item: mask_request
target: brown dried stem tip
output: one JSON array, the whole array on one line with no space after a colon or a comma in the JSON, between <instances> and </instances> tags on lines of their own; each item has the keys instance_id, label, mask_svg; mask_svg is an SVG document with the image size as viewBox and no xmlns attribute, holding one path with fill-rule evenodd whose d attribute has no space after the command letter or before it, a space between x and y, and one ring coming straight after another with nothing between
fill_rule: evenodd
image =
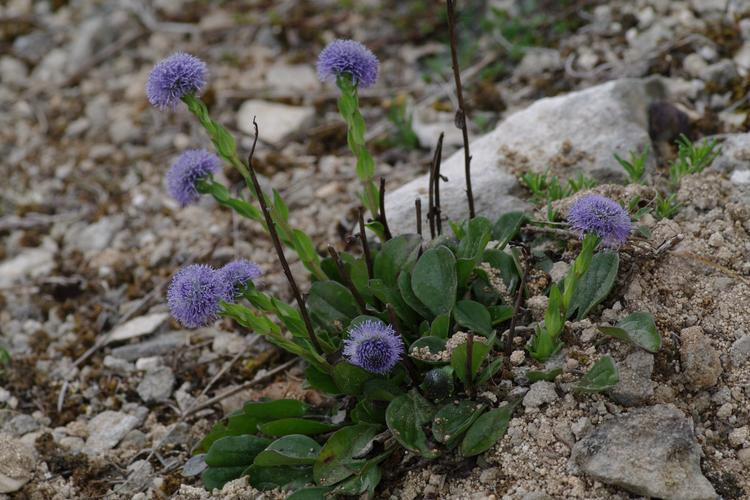
<instances>
[{"instance_id":1,"label":"brown dried stem tip","mask_svg":"<svg viewBox=\"0 0 750 500\"><path fill-rule=\"evenodd\" d=\"M451 50L452 66L456 88L458 104L458 109L455 116L455 121L456 127L461 129L462 133L464 150L466 189L470 218L475 218L475 213L474 202L471 181L470 166L471 158L469 146L467 123L468 119L463 96L457 52L457 42L455 0L446 0L448 23L450 35L450 46Z\"/></svg>"},{"instance_id":2,"label":"brown dried stem tip","mask_svg":"<svg viewBox=\"0 0 750 500\"><path fill-rule=\"evenodd\" d=\"M311 342L317 351L322 354L324 352L317 338L304 301L287 262L277 231L266 204L265 196L261 189L252 161L258 137L258 126L254 116L253 125L255 130L254 139L251 150L248 156L248 168L252 183L255 189L258 194L257 198L262 212L264 216L268 230L285 274L299 308Z\"/></svg>"},{"instance_id":3,"label":"brown dried stem tip","mask_svg":"<svg viewBox=\"0 0 750 500\"><path fill-rule=\"evenodd\" d=\"M436 235L441 235L442 229L439 190L439 183L441 178L440 171L444 134L442 131L439 136L429 173L428 188L429 192L428 205L429 203L427 216L429 221L431 238L434 239Z\"/></svg>"}]
</instances>

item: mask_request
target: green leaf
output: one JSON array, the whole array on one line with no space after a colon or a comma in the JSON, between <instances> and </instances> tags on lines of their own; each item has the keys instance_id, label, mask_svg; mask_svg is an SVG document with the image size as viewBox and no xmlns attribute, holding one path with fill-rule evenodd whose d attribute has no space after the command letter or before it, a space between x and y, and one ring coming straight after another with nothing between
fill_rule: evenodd
<instances>
[{"instance_id":1,"label":"green leaf","mask_svg":"<svg viewBox=\"0 0 750 500\"><path fill-rule=\"evenodd\" d=\"M289 490L299 488L311 482L313 467L308 465L302 466L282 466L264 467L253 464L245 470L250 485L259 490L264 491L277 489L285 489Z\"/></svg>"},{"instance_id":2,"label":"green leaf","mask_svg":"<svg viewBox=\"0 0 750 500\"><path fill-rule=\"evenodd\" d=\"M399 319L403 321L405 328L411 329L417 326L421 319L419 315L407 305L396 287L390 287L384 284L382 280L372 278L369 282L369 288L372 294L384 303L389 304L393 307L395 312Z\"/></svg>"},{"instance_id":3,"label":"green leaf","mask_svg":"<svg viewBox=\"0 0 750 500\"><path fill-rule=\"evenodd\" d=\"M381 425L385 423L385 412L386 406L384 402L380 401L376 401L369 399L361 399L351 411L349 415L351 420L356 423L376 424Z\"/></svg>"},{"instance_id":4,"label":"green leaf","mask_svg":"<svg viewBox=\"0 0 750 500\"><path fill-rule=\"evenodd\" d=\"M409 393L399 396L390 403L386 411L386 422L395 439L404 447L427 458L435 458L438 454L437 450L429 446L423 426L432 421L435 411L435 407L422 397L416 390L412 389Z\"/></svg>"},{"instance_id":5,"label":"green leaf","mask_svg":"<svg viewBox=\"0 0 750 500\"><path fill-rule=\"evenodd\" d=\"M264 434L275 437L298 434L303 435L315 435L330 432L337 429L339 426L325 423L320 421L298 418L287 418L272 421L258 425L258 430Z\"/></svg>"},{"instance_id":6,"label":"green leaf","mask_svg":"<svg viewBox=\"0 0 750 500\"><path fill-rule=\"evenodd\" d=\"M478 418L468 430L463 440L460 448L463 456L468 457L477 455L488 450L505 435L510 420L512 416L513 411L520 401L520 399L512 403L509 403L500 408L491 410L485 413Z\"/></svg>"},{"instance_id":7,"label":"green leaf","mask_svg":"<svg viewBox=\"0 0 750 500\"><path fill-rule=\"evenodd\" d=\"M426 251L418 260L412 273L412 289L417 298L435 315L446 314L450 313L455 303L458 283L456 272L456 260L452 252L446 247L440 246Z\"/></svg>"},{"instance_id":8,"label":"green leaf","mask_svg":"<svg viewBox=\"0 0 750 500\"><path fill-rule=\"evenodd\" d=\"M661 347L662 339L657 329L652 315L645 312L634 312L619 322L615 327L605 326L599 326L599 329L603 334L608 335L633 344L653 353L658 352Z\"/></svg>"},{"instance_id":9,"label":"green leaf","mask_svg":"<svg viewBox=\"0 0 750 500\"><path fill-rule=\"evenodd\" d=\"M456 258L467 258L471 259L478 258L484 250L491 237L492 225L485 217L475 217L468 222L466 234L461 239L456 254Z\"/></svg>"},{"instance_id":10,"label":"green leaf","mask_svg":"<svg viewBox=\"0 0 750 500\"><path fill-rule=\"evenodd\" d=\"M345 427L335 432L322 447L318 458L313 467L313 476L318 485L331 485L359 472L368 461L360 457L368 451L373 439L381 429L379 425L365 424L358 424L351 426Z\"/></svg>"},{"instance_id":11,"label":"green leaf","mask_svg":"<svg viewBox=\"0 0 750 500\"><path fill-rule=\"evenodd\" d=\"M547 371L528 371L527 376L528 380L532 382L541 381L554 381L556 377L562 373L562 368L557 368Z\"/></svg>"},{"instance_id":12,"label":"green leaf","mask_svg":"<svg viewBox=\"0 0 750 500\"><path fill-rule=\"evenodd\" d=\"M243 409L245 414L265 421L283 418L301 417L307 413L307 405L297 400L289 399L278 400L263 402L246 402Z\"/></svg>"},{"instance_id":13,"label":"green leaf","mask_svg":"<svg viewBox=\"0 0 750 500\"><path fill-rule=\"evenodd\" d=\"M497 220L492 229L492 235L493 239L499 242L497 249L502 250L512 238L516 236L522 225L528 220L528 216L523 212L510 212L505 214L504 214Z\"/></svg>"},{"instance_id":14,"label":"green leaf","mask_svg":"<svg viewBox=\"0 0 750 500\"><path fill-rule=\"evenodd\" d=\"M375 255L373 263L373 270L374 278L382 280L384 284L390 287L397 287L397 279L402 270L409 270L416 262L420 246L422 242L422 238L416 234L403 234L395 237L385 242L379 252Z\"/></svg>"},{"instance_id":15,"label":"green leaf","mask_svg":"<svg viewBox=\"0 0 750 500\"><path fill-rule=\"evenodd\" d=\"M363 393L366 398L377 401L390 401L399 395L403 394L403 390L401 388L390 381L381 379L372 379L365 382L363 389Z\"/></svg>"},{"instance_id":16,"label":"green leaf","mask_svg":"<svg viewBox=\"0 0 750 500\"><path fill-rule=\"evenodd\" d=\"M344 361L335 364L333 372L333 379L343 394L356 395L360 394L366 381L376 376L359 367Z\"/></svg>"},{"instance_id":17,"label":"green leaf","mask_svg":"<svg viewBox=\"0 0 750 500\"><path fill-rule=\"evenodd\" d=\"M346 287L339 283L334 281L316 281L311 286L307 303L311 314L320 326L331 332L331 325L338 323L342 328L360 313L357 303L353 295Z\"/></svg>"},{"instance_id":18,"label":"green leaf","mask_svg":"<svg viewBox=\"0 0 750 500\"><path fill-rule=\"evenodd\" d=\"M331 376L317 369L312 366L308 366L305 371L305 378L309 386L324 393L336 395L342 393Z\"/></svg>"},{"instance_id":19,"label":"green leaf","mask_svg":"<svg viewBox=\"0 0 750 500\"><path fill-rule=\"evenodd\" d=\"M492 334L489 338L475 337L473 344L471 369L473 378L476 375L482 363L490 351L494 342L495 334ZM455 348L452 351L450 364L456 375L463 384L467 384L466 371L467 349L466 341Z\"/></svg>"},{"instance_id":20,"label":"green leaf","mask_svg":"<svg viewBox=\"0 0 750 500\"><path fill-rule=\"evenodd\" d=\"M491 225L489 221L482 217L477 217L469 221L466 233L462 238L459 243L456 254L457 262L457 277L460 287L464 287L476 265L480 260L484 250L491 237Z\"/></svg>"},{"instance_id":21,"label":"green leaf","mask_svg":"<svg viewBox=\"0 0 750 500\"><path fill-rule=\"evenodd\" d=\"M219 439L226 436L234 436L246 434L255 434L257 431L257 425L262 421L256 417L245 414L244 410L240 409L215 424L209 433L205 435L201 441L193 448L192 454L206 453L212 444Z\"/></svg>"},{"instance_id":22,"label":"green leaf","mask_svg":"<svg viewBox=\"0 0 750 500\"><path fill-rule=\"evenodd\" d=\"M275 189L273 189L273 207L276 212L280 215L282 220L288 220L289 214L289 210L280 193Z\"/></svg>"},{"instance_id":23,"label":"green leaf","mask_svg":"<svg viewBox=\"0 0 750 500\"><path fill-rule=\"evenodd\" d=\"M205 457L205 463L210 467L215 467L246 466L252 463L256 455L265 449L272 441L251 435L241 435L239 436L227 436L220 439L213 443Z\"/></svg>"},{"instance_id":24,"label":"green leaf","mask_svg":"<svg viewBox=\"0 0 750 500\"><path fill-rule=\"evenodd\" d=\"M493 327L511 319L513 315L514 309L511 305L497 305L495 306L490 306L488 309L490 313Z\"/></svg>"},{"instance_id":25,"label":"green leaf","mask_svg":"<svg viewBox=\"0 0 750 500\"><path fill-rule=\"evenodd\" d=\"M225 483L241 476L243 472L253 461L258 454L270 444L270 440L265 439L250 435L241 435L237 436L226 436L215 441L209 449L205 457L205 462L208 467L202 474L202 480L204 485L209 491L215 488L221 489Z\"/></svg>"},{"instance_id":26,"label":"green leaf","mask_svg":"<svg viewBox=\"0 0 750 500\"><path fill-rule=\"evenodd\" d=\"M619 374L613 359L609 356L604 356L595 363L592 367L573 387L573 389L582 392L601 392L611 388L618 384L619 380Z\"/></svg>"},{"instance_id":27,"label":"green leaf","mask_svg":"<svg viewBox=\"0 0 750 500\"><path fill-rule=\"evenodd\" d=\"M293 238L292 245L302 261L305 262L311 262L309 261L317 262L319 258L313 242L307 234L298 229L294 229L292 237Z\"/></svg>"},{"instance_id":28,"label":"green leaf","mask_svg":"<svg viewBox=\"0 0 750 500\"><path fill-rule=\"evenodd\" d=\"M430 335L444 339L447 339L450 335L450 315L444 314L436 317L432 322L430 329Z\"/></svg>"},{"instance_id":29,"label":"green leaf","mask_svg":"<svg viewBox=\"0 0 750 500\"><path fill-rule=\"evenodd\" d=\"M479 333L486 337L492 334L492 321L490 313L482 304L471 300L462 300L457 302L453 312L456 322L460 325L474 332Z\"/></svg>"},{"instance_id":30,"label":"green leaf","mask_svg":"<svg viewBox=\"0 0 750 500\"><path fill-rule=\"evenodd\" d=\"M225 484L242 476L243 473L248 467L242 464L241 466L227 467L209 467L202 473L201 478L204 488L209 492L215 489L221 490Z\"/></svg>"},{"instance_id":31,"label":"green leaf","mask_svg":"<svg viewBox=\"0 0 750 500\"><path fill-rule=\"evenodd\" d=\"M619 255L615 252L605 252L594 255L587 271L583 275L575 288L567 313L570 318L577 309L577 321L585 318L593 307L603 301L609 294L615 282L619 266Z\"/></svg>"},{"instance_id":32,"label":"green leaf","mask_svg":"<svg viewBox=\"0 0 750 500\"><path fill-rule=\"evenodd\" d=\"M430 364L444 364L446 361L434 360L429 360L423 359L418 355L414 354L417 349L427 348L431 354L439 354L446 349L446 340L438 337L430 336L426 336L418 339L411 344L409 348L409 355L415 359Z\"/></svg>"},{"instance_id":33,"label":"green leaf","mask_svg":"<svg viewBox=\"0 0 750 500\"><path fill-rule=\"evenodd\" d=\"M274 441L256 456L253 463L258 466L278 466L301 465L312 465L316 460L320 451L321 447L315 440L303 435L287 435Z\"/></svg>"},{"instance_id":34,"label":"green leaf","mask_svg":"<svg viewBox=\"0 0 750 500\"><path fill-rule=\"evenodd\" d=\"M407 271L402 271L398 278L398 285L399 291L405 303L422 317L430 320L434 318L434 316L430 310L417 298L412 289L411 284L411 274Z\"/></svg>"},{"instance_id":35,"label":"green leaf","mask_svg":"<svg viewBox=\"0 0 750 500\"><path fill-rule=\"evenodd\" d=\"M348 479L337 485L333 492L334 494L355 496L360 495L365 492L369 492L369 498L373 498L375 489L381 480L382 474L380 469L377 464L370 461L363 469L361 473Z\"/></svg>"},{"instance_id":36,"label":"green leaf","mask_svg":"<svg viewBox=\"0 0 750 500\"><path fill-rule=\"evenodd\" d=\"M554 341L561 332L564 325L563 313L561 309L562 305L562 295L556 283L550 287L549 295L548 306L545 312L544 319L544 328Z\"/></svg>"},{"instance_id":37,"label":"green leaf","mask_svg":"<svg viewBox=\"0 0 750 500\"><path fill-rule=\"evenodd\" d=\"M436 413L433 420L432 429L433 435L437 441L449 445L453 442L457 441L461 436L483 412L486 407L482 404L465 399L457 402L457 404L453 402L447 404L440 408Z\"/></svg>"},{"instance_id":38,"label":"green leaf","mask_svg":"<svg viewBox=\"0 0 750 500\"><path fill-rule=\"evenodd\" d=\"M489 362L486 368L482 372L478 378L476 384L477 386L481 386L489 381L501 368L503 364L503 357L498 357Z\"/></svg>"}]
</instances>

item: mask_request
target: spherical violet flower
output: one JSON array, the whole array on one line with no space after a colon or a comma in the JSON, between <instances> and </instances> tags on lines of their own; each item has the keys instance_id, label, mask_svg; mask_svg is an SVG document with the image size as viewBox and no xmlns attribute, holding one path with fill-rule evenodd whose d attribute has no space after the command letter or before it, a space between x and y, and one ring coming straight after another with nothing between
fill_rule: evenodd
<instances>
[{"instance_id":1,"label":"spherical violet flower","mask_svg":"<svg viewBox=\"0 0 750 500\"><path fill-rule=\"evenodd\" d=\"M184 267L174 275L168 289L167 300L170 311L173 317L186 327L193 328L204 326L217 318L221 308L221 300L231 302L233 298L233 292L230 285L215 269L206 265L195 264Z\"/></svg>"},{"instance_id":2,"label":"spherical violet flower","mask_svg":"<svg viewBox=\"0 0 750 500\"><path fill-rule=\"evenodd\" d=\"M217 171L220 166L220 159L211 152L201 149L194 149L183 152L172 165L166 175L168 191L172 197L180 203L182 207L199 201L200 195L196 186L198 181L207 177Z\"/></svg>"},{"instance_id":3,"label":"spherical violet flower","mask_svg":"<svg viewBox=\"0 0 750 500\"><path fill-rule=\"evenodd\" d=\"M160 109L174 109L183 97L188 94L201 92L206 87L207 68L205 63L196 57L182 52L178 52L158 62L149 74L146 86L146 92L149 102L154 106Z\"/></svg>"},{"instance_id":4,"label":"spherical violet flower","mask_svg":"<svg viewBox=\"0 0 750 500\"><path fill-rule=\"evenodd\" d=\"M568 215L568 221L572 229L578 232L582 238L586 233L593 233L601 238L603 246L614 248L626 243L631 231L631 221L627 211L616 202L609 198L595 194L589 194L578 199L571 208Z\"/></svg>"},{"instance_id":5,"label":"spherical violet flower","mask_svg":"<svg viewBox=\"0 0 750 500\"><path fill-rule=\"evenodd\" d=\"M347 74L351 76L355 85L364 88L372 86L377 81L379 62L377 57L366 47L357 41L339 39L332 42L321 51L317 64L317 71L319 78L323 82L334 79L343 74Z\"/></svg>"},{"instance_id":6,"label":"spherical violet flower","mask_svg":"<svg viewBox=\"0 0 750 500\"><path fill-rule=\"evenodd\" d=\"M396 333L391 325L371 320L367 320L349 329L349 336L344 342L343 355L352 364L360 367L369 372L384 375L391 371L400 359L404 351L404 345L400 336Z\"/></svg>"},{"instance_id":7,"label":"spherical violet flower","mask_svg":"<svg viewBox=\"0 0 750 500\"><path fill-rule=\"evenodd\" d=\"M246 286L248 282L259 278L262 274L262 270L255 262L243 259L230 262L224 266L218 271L222 279L230 284L235 293L240 292Z\"/></svg>"}]
</instances>

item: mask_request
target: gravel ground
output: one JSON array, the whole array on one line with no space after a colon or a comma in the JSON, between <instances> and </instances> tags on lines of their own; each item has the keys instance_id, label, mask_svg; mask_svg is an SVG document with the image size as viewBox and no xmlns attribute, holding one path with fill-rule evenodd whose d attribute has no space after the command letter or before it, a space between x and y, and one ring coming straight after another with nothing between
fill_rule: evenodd
<instances>
[{"instance_id":1,"label":"gravel ground","mask_svg":"<svg viewBox=\"0 0 750 500\"><path fill-rule=\"evenodd\" d=\"M361 96L378 168L392 190L426 171L438 131L446 130L446 155L460 145L460 134L453 126L453 98L443 12L425 1L342 1L56 0L8 0L0 8L0 170L7 182L0 192L0 341L13 359L0 373L0 492L20 498L208 498L179 472L195 441L224 414L258 397L298 397L314 403L321 396L302 387L301 368L254 336L223 320L200 330L184 331L166 314L165 285L176 268L195 261L218 266L236 257L251 258L265 269L262 289L290 298L269 241L257 227L233 216L209 200L182 210L165 193L164 175L172 159L188 147L209 147L206 136L187 112L161 113L149 107L143 89L153 63L179 49L200 56L210 67L210 84L205 96L214 117L236 133L243 152L252 144L246 128L256 113L262 138L255 156L265 183L279 189L290 206L292 223L308 231L318 246L348 247L358 188L332 88L317 82L313 66L318 50L335 37L352 37L370 46L381 60L381 80ZM750 496L750 374L747 301L750 290L748 197L731 169L750 158L734 155L725 170L687 179L678 194L684 208L674 221L650 221L655 245L679 233L683 240L662 259L635 258L620 278L616 295L588 322L570 324L561 380L551 387L504 381L533 395L512 421L507 436L479 460L421 465L407 457L383 482L383 498L629 498L633 488L597 475L574 448L590 437L590 428L615 417L629 418L638 406L671 405L690 420L701 454L702 473L724 499ZM749 127L750 9L745 1L546 1L467 1L461 24L465 82L474 138L537 100L616 79L661 75L670 78L672 113L651 113L651 131L659 167L675 154L670 145L678 132L736 138ZM653 312L666 346L658 355L641 359L622 345L595 338L592 324L618 319L634 309ZM634 373L629 402L611 395L573 396L564 386L606 352ZM418 143L409 148L390 117L405 102ZM225 486L224 498L255 498L257 494L240 482ZM241 181L227 169L219 177L238 191ZM211 405L210 398L234 389L240 392ZM292 270L303 277L303 266L293 261Z\"/></svg>"}]
</instances>

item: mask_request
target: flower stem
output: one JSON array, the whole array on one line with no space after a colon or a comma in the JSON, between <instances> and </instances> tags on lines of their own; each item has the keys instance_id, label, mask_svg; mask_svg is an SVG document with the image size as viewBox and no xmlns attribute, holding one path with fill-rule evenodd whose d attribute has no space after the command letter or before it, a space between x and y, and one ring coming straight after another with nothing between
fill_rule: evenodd
<instances>
[{"instance_id":1,"label":"flower stem","mask_svg":"<svg viewBox=\"0 0 750 500\"><path fill-rule=\"evenodd\" d=\"M365 123L360 111L357 86L349 75L342 75L337 78L337 85L341 91L338 101L338 108L340 113L347 125L347 142L350 149L356 158L356 174L363 185L362 203L368 209L373 219L378 219L379 194L374 182L375 166L374 160L367 149L365 139Z\"/></svg>"}]
</instances>

